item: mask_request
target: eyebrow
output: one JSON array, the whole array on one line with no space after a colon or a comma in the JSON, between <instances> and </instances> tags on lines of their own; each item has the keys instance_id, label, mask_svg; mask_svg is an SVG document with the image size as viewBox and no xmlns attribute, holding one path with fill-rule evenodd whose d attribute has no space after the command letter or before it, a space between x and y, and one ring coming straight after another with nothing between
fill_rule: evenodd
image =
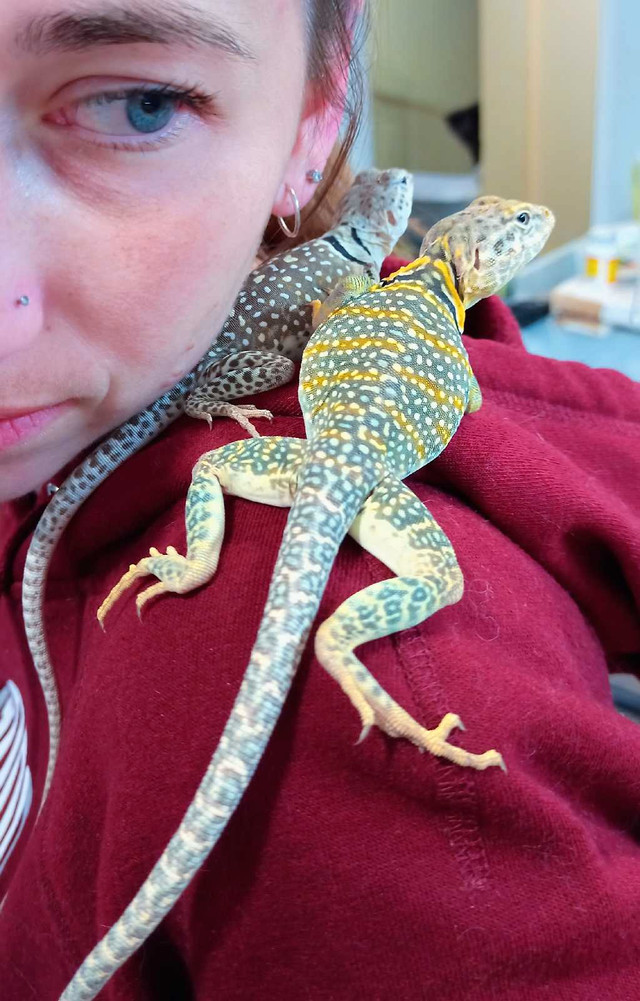
<instances>
[{"instance_id":1,"label":"eyebrow","mask_svg":"<svg viewBox=\"0 0 640 1001\"><path fill-rule=\"evenodd\" d=\"M15 45L20 51L43 56L52 52L79 52L98 47L143 43L166 45L210 46L242 59L253 60L256 56L234 33L229 27L214 17L187 3L164 2L162 6L142 3L124 6L110 4L100 9L86 8L59 12L30 19L19 31L15 38Z\"/></svg>"}]
</instances>

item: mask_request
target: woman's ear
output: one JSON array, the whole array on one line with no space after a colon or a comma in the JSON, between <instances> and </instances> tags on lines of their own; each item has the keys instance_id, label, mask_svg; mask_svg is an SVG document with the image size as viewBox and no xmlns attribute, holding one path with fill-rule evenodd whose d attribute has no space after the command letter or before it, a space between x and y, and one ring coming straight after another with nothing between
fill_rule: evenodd
<instances>
[{"instance_id":1,"label":"woman's ear","mask_svg":"<svg viewBox=\"0 0 640 1001\"><path fill-rule=\"evenodd\" d=\"M304 208L313 197L317 189L317 182L308 178L307 174L312 171L324 172L328 160L335 146L344 115L349 84L350 64L336 59L331 71L332 80L328 86L314 80L308 83L304 106L296 140L272 209L272 215L287 217L293 213L294 206L287 185L294 189L300 206ZM357 30L358 20L363 10L364 0L351 0L347 28L352 41Z\"/></svg>"},{"instance_id":2,"label":"woman's ear","mask_svg":"<svg viewBox=\"0 0 640 1001\"><path fill-rule=\"evenodd\" d=\"M307 176L311 171L324 172L328 160L337 140L343 115L343 105L338 106L334 94L331 104L321 93L316 84L310 84L310 93L305 104L295 143L285 170L282 183L277 193L272 210L273 215L287 217L293 214L294 207L287 186L291 187L295 192L301 208L305 207L317 191L318 183ZM346 99L346 84L344 93Z\"/></svg>"}]
</instances>

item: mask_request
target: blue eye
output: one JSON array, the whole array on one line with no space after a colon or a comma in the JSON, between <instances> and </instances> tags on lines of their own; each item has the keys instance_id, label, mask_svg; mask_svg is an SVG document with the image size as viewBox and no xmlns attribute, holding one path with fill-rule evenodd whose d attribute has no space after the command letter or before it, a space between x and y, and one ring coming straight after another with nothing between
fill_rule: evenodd
<instances>
[{"instance_id":1,"label":"blue eye","mask_svg":"<svg viewBox=\"0 0 640 1001\"><path fill-rule=\"evenodd\" d=\"M161 130L169 123L176 110L176 102L174 98L160 92L134 93L128 96L126 103L126 110L127 118L132 127L143 133L153 133Z\"/></svg>"},{"instance_id":2,"label":"blue eye","mask_svg":"<svg viewBox=\"0 0 640 1001\"><path fill-rule=\"evenodd\" d=\"M203 92L199 87L180 87L167 84L156 87L130 87L118 90L107 90L61 106L43 117L47 123L68 128L79 128L85 135L94 133L98 145L120 150L149 150L177 140L183 133L187 134L196 117L202 121L216 119L218 110L217 96Z\"/></svg>"},{"instance_id":3,"label":"blue eye","mask_svg":"<svg viewBox=\"0 0 640 1001\"><path fill-rule=\"evenodd\" d=\"M77 125L88 131L101 135L117 136L121 138L151 136L169 129L175 131L184 127L196 112L203 115L212 110L215 99L193 88L188 90L164 86L152 89L136 87L118 91L106 91L80 101L73 105L64 108L52 116L52 120L67 125Z\"/></svg>"}]
</instances>

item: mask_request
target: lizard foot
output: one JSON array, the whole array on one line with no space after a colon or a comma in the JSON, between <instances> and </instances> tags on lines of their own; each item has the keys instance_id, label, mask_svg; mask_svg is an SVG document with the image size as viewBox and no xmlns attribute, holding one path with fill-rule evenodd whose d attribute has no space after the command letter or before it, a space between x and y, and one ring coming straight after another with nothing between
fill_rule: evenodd
<instances>
[{"instance_id":1,"label":"lizard foot","mask_svg":"<svg viewBox=\"0 0 640 1001\"><path fill-rule=\"evenodd\" d=\"M211 428L213 423L213 417L227 417L235 421L254 438L261 437L260 433L254 428L251 419L262 418L273 420L273 415L270 411L259 409L252 405L236 405L229 403L220 403L215 405L215 410L190 407L187 414L192 417L206 420Z\"/></svg>"},{"instance_id":2,"label":"lizard foot","mask_svg":"<svg viewBox=\"0 0 640 1001\"><path fill-rule=\"evenodd\" d=\"M167 554L162 554L154 547L150 547L150 556L142 559L136 564L131 564L128 570L110 592L101 605L97 613L98 621L103 629L106 616L118 599L140 578L153 574L158 578L158 582L141 592L136 599L137 612L140 618L142 608L149 600L162 593L187 593L209 580L212 573L210 564L204 565L201 560L191 560L179 554L173 546L167 546Z\"/></svg>"},{"instance_id":3,"label":"lizard foot","mask_svg":"<svg viewBox=\"0 0 640 1001\"><path fill-rule=\"evenodd\" d=\"M472 753L448 742L447 738L455 728L466 730L460 717L453 713L447 713L436 728L430 729L423 727L403 709L369 676L371 684L360 684L349 677L338 679L341 686L360 715L363 727L359 742L365 738L374 724L391 737L408 739L422 751L426 751L435 756L444 758L460 766L482 770L495 765L506 771L504 761L499 752L493 749L480 754Z\"/></svg>"}]
</instances>

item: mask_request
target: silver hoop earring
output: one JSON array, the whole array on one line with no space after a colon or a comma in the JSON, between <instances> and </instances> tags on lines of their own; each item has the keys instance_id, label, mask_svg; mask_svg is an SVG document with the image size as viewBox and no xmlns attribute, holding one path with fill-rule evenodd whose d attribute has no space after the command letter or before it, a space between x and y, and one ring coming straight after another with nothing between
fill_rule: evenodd
<instances>
[{"instance_id":1,"label":"silver hoop earring","mask_svg":"<svg viewBox=\"0 0 640 1001\"><path fill-rule=\"evenodd\" d=\"M16 305L21 306L28 306L30 303L30 298L26 295L21 295L16 302Z\"/></svg>"},{"instance_id":2,"label":"silver hoop earring","mask_svg":"<svg viewBox=\"0 0 640 1001\"><path fill-rule=\"evenodd\" d=\"M290 185L286 185L286 189L293 203L294 209L294 224L293 229L289 228L283 217L277 215L277 220L280 228L287 238L293 239L298 236L301 226L301 214L299 201L295 191Z\"/></svg>"}]
</instances>

